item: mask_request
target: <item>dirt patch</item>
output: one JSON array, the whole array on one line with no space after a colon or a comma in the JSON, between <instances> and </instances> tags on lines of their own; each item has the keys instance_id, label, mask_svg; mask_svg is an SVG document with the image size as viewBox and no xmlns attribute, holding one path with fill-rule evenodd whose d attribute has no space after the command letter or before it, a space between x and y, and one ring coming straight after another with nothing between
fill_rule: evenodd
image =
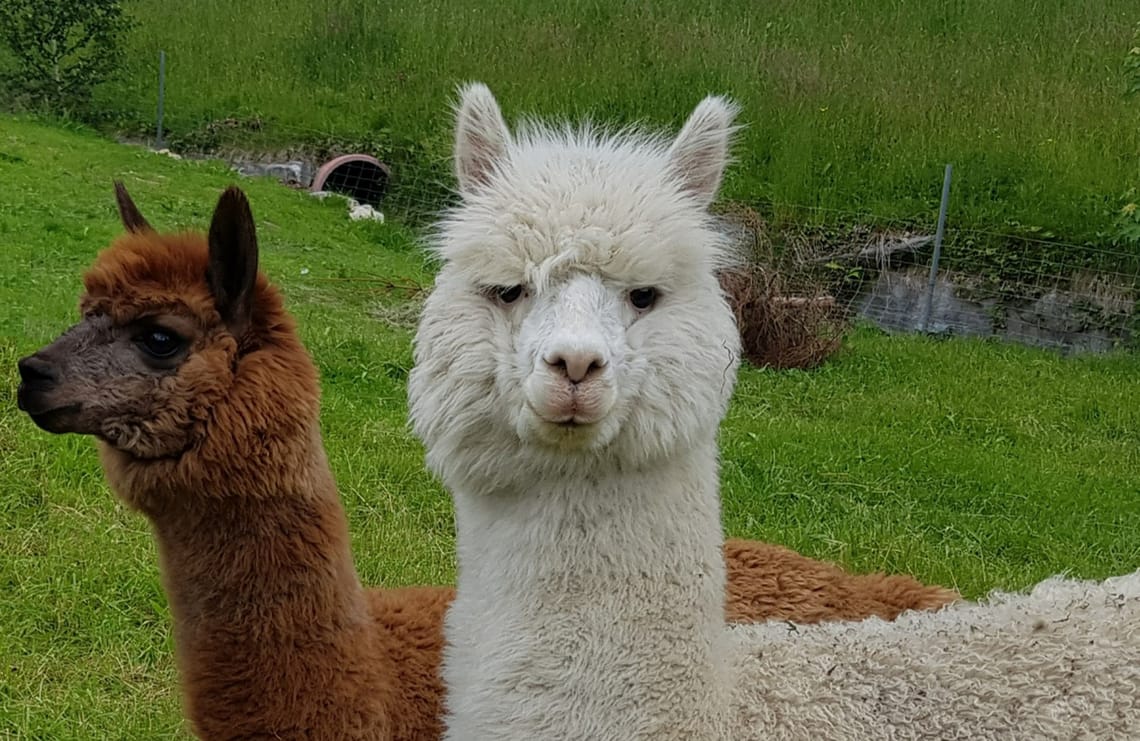
<instances>
[{"instance_id":1,"label":"dirt patch","mask_svg":"<svg viewBox=\"0 0 1140 741\"><path fill-rule=\"evenodd\" d=\"M371 318L391 327L400 329L411 330L415 329L418 323L423 304L422 296L410 300L393 303L379 303L369 308L368 313Z\"/></svg>"}]
</instances>

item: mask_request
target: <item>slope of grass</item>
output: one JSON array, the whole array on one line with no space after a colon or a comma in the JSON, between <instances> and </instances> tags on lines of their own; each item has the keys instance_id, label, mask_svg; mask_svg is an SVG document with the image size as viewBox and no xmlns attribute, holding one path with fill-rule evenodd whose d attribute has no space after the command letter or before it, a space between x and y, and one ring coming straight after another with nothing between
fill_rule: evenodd
<instances>
[{"instance_id":1,"label":"slope of grass","mask_svg":"<svg viewBox=\"0 0 1140 741\"><path fill-rule=\"evenodd\" d=\"M920 572L929 580L959 585L974 596L996 585L1026 585L1059 571L1097 577L1140 567L1140 395L1140 358L1134 355L1064 359L1030 348L967 340L939 341L913 337L885 337L866 329L854 335L840 358L813 373L747 371L742 376L723 436L726 521L729 530L758 538L793 543L805 551L871 569Z\"/></svg>"},{"instance_id":2,"label":"slope of grass","mask_svg":"<svg viewBox=\"0 0 1140 741\"><path fill-rule=\"evenodd\" d=\"M973 597L995 587L1020 588L1059 570L1096 578L1140 567L1140 357L1124 355L1066 360L1041 351L983 343L886 336L866 330L855 333L837 360L815 373L744 371L723 433L725 522L729 534L765 538L860 570L885 569L957 586ZM216 164L181 162L102 140L90 133L0 118L0 240L6 257L0 273L0 677L0 736L19 738L182 738L165 596L160 587L154 548L144 520L122 508L106 488L90 440L43 434L15 409L16 359L51 340L74 320L82 268L118 231L110 180L123 177L149 220L161 229L205 226L220 189L237 177ZM322 373L325 442L349 514L358 566L366 584L448 583L454 579L452 510L445 494L422 468L422 451L406 429L405 378L411 362L409 316L416 306L406 293L384 285L429 285L430 277L410 234L394 226L348 222L343 208L259 180L245 182L261 232L264 268L284 289Z\"/></svg>"},{"instance_id":3,"label":"slope of grass","mask_svg":"<svg viewBox=\"0 0 1140 741\"><path fill-rule=\"evenodd\" d=\"M1106 230L1128 187L1140 187L1140 99L1126 100L1123 63L1140 14L1133 0L904 2L897 0L777 0L768 3L607 0L511 0L490 5L473 0L383 3L354 0L165 3L136 0L129 7L140 23L131 38L128 75L101 91L100 106L128 120L154 123L158 50L168 51L167 124L178 134L194 131L210 120L258 117L262 131L240 130L236 142L250 146L344 135L414 144L417 153L403 182L435 179L448 148L448 105L457 82L477 78L492 84L510 116L524 111L676 125L707 92L729 93L742 101L747 125L726 195L746 202L771 201L932 223L937 211L943 162L955 163L951 225L997 229L1036 227L1076 241ZM849 216L796 211L795 217L832 220Z\"/></svg>"}]
</instances>

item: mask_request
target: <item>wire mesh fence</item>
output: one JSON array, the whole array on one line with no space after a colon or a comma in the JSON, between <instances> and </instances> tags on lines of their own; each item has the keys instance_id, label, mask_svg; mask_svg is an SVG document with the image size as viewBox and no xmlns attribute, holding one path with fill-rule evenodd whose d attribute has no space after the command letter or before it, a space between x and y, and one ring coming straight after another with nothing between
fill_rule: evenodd
<instances>
[{"instance_id":1,"label":"wire mesh fence","mask_svg":"<svg viewBox=\"0 0 1140 741\"><path fill-rule=\"evenodd\" d=\"M885 218L875 214L767 201L758 197L720 205L721 224L750 259L750 266L723 277L755 363L780 367L810 367L831 352L845 325L859 318L891 331L989 337L1072 352L1099 352L1140 346L1140 250L1101 244L1075 244L1031 234L956 227L951 208L939 262L931 270L935 245L933 224ZM389 140L341 137L335 133L273 123L273 140L299 143L254 151L235 144L245 132L256 141L264 121L227 119L204 126L206 136L180 143L201 155L223 157L246 175L270 175L295 188L345 195L351 217L385 219L415 228L424 227L455 198L449 160L425 150L393 146ZM174 135L169 145L176 149L181 141Z\"/></svg>"},{"instance_id":2,"label":"wire mesh fence","mask_svg":"<svg viewBox=\"0 0 1140 741\"><path fill-rule=\"evenodd\" d=\"M728 207L724 217L736 239L740 240L769 284L778 285L770 293L785 304L792 297L802 320L818 322L825 337L838 318L862 318L887 330L995 338L1070 352L1102 352L1120 348L1135 349L1140 339L1140 256L1135 251L1092 244L1076 244L987 230L948 227L933 281L931 267L935 242L933 229L916 228L910 221L877 219L867 214L827 215L828 226L817 227L783 223L773 225L757 210ZM774 204L775 210L808 213L815 209L791 204ZM817 212L805 221L818 224Z\"/></svg>"}]
</instances>

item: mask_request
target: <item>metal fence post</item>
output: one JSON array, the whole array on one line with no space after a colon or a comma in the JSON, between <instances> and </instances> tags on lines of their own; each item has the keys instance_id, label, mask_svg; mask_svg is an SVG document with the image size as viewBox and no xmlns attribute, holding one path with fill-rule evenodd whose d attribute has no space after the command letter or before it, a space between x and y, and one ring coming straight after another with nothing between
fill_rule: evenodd
<instances>
[{"instance_id":1,"label":"metal fence post","mask_svg":"<svg viewBox=\"0 0 1140 741\"><path fill-rule=\"evenodd\" d=\"M944 233L947 213L952 171L952 165L948 163L945 168L944 179L941 198L940 210L935 238L935 242L929 278L926 301L920 327L922 332L927 332L930 319Z\"/></svg>"},{"instance_id":2,"label":"metal fence post","mask_svg":"<svg viewBox=\"0 0 1140 741\"><path fill-rule=\"evenodd\" d=\"M164 149L163 132L164 100L165 56L165 51L160 50L159 57L159 68L158 91L157 114L156 139L155 149Z\"/></svg>"}]
</instances>

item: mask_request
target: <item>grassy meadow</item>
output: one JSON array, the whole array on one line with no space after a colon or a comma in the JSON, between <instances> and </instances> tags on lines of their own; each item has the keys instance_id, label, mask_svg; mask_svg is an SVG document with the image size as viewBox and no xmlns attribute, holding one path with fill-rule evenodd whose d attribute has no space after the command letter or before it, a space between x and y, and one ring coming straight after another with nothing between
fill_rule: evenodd
<instances>
[{"instance_id":1,"label":"grassy meadow","mask_svg":"<svg viewBox=\"0 0 1140 741\"><path fill-rule=\"evenodd\" d=\"M101 89L97 107L111 124L140 132L154 121L158 50L168 52L166 122L176 139L263 149L336 137L396 148L402 182L423 185L426 199L436 198L449 142L448 104L458 81L481 78L497 92L510 119L524 112L677 125L706 92L729 93L742 103L745 129L725 193L777 217L803 221L934 222L944 163L955 165L951 226L1055 236L1071 241L1104 240L1120 207L1136 200L1140 184L1140 96L1125 97L1124 57L1133 45L1140 12L1134 0L964 0L936 3L890 0L779 0L764 3L609 0L505 0L492 5L474 0L378 3L361 0L252 0L248 2L131 0L127 6L139 24L129 38L128 66L122 79Z\"/></svg>"},{"instance_id":2,"label":"grassy meadow","mask_svg":"<svg viewBox=\"0 0 1140 741\"><path fill-rule=\"evenodd\" d=\"M771 540L858 570L890 570L957 587L972 598L996 588L1021 588L1057 571L1097 578L1140 568L1140 355L1063 358L1044 351L973 341L894 337L860 328L834 361L814 373L744 370L722 435L724 520L728 534ZM5 255L0 284L0 592L0 738L182 738L167 607L146 522L117 503L103 481L91 439L44 434L15 409L16 360L51 340L74 320L82 269L118 231L111 179L122 178L150 221L161 229L205 227L220 189L237 178L217 163L180 161L109 142L88 131L0 117L0 239ZM395 225L348 221L341 203L318 201L265 180L245 180L260 231L263 267L283 288L322 373L324 439L350 520L359 572L368 584L448 583L454 579L452 510L447 496L422 468L422 450L406 429L405 383L418 290L432 277L411 233Z\"/></svg>"}]
</instances>

